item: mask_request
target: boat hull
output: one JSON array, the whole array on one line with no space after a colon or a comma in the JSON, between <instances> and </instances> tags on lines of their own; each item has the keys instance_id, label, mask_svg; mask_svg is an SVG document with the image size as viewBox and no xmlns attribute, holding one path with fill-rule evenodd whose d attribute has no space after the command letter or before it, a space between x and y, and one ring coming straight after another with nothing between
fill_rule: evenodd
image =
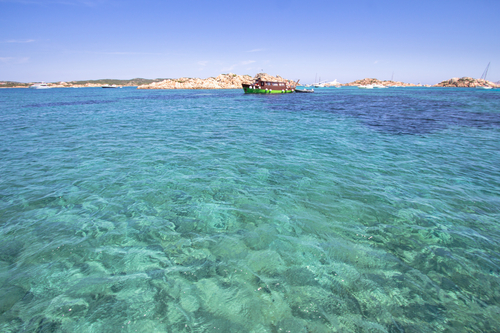
<instances>
[{"instance_id":1,"label":"boat hull","mask_svg":"<svg viewBox=\"0 0 500 333\"><path fill-rule=\"evenodd\" d=\"M314 89L309 90L305 89L296 89L295 92L298 93L314 93Z\"/></svg>"},{"instance_id":2,"label":"boat hull","mask_svg":"<svg viewBox=\"0 0 500 333\"><path fill-rule=\"evenodd\" d=\"M250 94L275 94L292 93L295 91L290 89L286 90L286 89L281 90L277 90L263 89L247 87L243 87L245 93Z\"/></svg>"},{"instance_id":3,"label":"boat hull","mask_svg":"<svg viewBox=\"0 0 500 333\"><path fill-rule=\"evenodd\" d=\"M28 88L33 89L49 89L52 88L46 85L33 85Z\"/></svg>"},{"instance_id":4,"label":"boat hull","mask_svg":"<svg viewBox=\"0 0 500 333\"><path fill-rule=\"evenodd\" d=\"M295 85L289 85L288 83L282 82L262 81L259 79L252 84L244 83L242 85L245 94L278 94L291 93L295 92Z\"/></svg>"}]
</instances>

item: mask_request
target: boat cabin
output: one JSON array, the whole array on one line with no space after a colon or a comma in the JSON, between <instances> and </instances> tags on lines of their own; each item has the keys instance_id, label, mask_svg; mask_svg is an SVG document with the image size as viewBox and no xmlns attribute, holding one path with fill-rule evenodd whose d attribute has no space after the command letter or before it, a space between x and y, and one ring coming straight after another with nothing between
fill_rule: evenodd
<instances>
[{"instance_id":1,"label":"boat cabin","mask_svg":"<svg viewBox=\"0 0 500 333\"><path fill-rule=\"evenodd\" d=\"M287 82L282 82L266 81L262 80L259 78L252 84L244 84L244 86L252 87L253 89L276 90L285 90L295 88L292 86Z\"/></svg>"},{"instance_id":2,"label":"boat cabin","mask_svg":"<svg viewBox=\"0 0 500 333\"><path fill-rule=\"evenodd\" d=\"M291 87L288 85L284 82L278 82L264 81L260 79L257 79L254 84L256 86L260 87L260 89L279 90L288 89Z\"/></svg>"},{"instance_id":3,"label":"boat cabin","mask_svg":"<svg viewBox=\"0 0 500 333\"><path fill-rule=\"evenodd\" d=\"M269 81L261 80L263 79L259 78L252 83L243 83L242 85L245 93L287 93L294 92L295 88L295 83L288 81L283 82Z\"/></svg>"}]
</instances>

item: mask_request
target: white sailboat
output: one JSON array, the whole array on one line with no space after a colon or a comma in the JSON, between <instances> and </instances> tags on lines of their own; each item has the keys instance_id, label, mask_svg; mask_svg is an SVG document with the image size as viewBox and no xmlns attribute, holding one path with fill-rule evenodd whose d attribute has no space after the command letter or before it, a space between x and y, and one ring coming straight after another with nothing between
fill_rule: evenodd
<instances>
[{"instance_id":1,"label":"white sailboat","mask_svg":"<svg viewBox=\"0 0 500 333\"><path fill-rule=\"evenodd\" d=\"M486 80L487 73L490 65L490 63L489 62L488 64L480 79L484 80L485 82ZM477 86L476 89L492 89L492 87L487 85L482 85L484 86Z\"/></svg>"},{"instance_id":2,"label":"white sailboat","mask_svg":"<svg viewBox=\"0 0 500 333\"><path fill-rule=\"evenodd\" d=\"M321 76L319 79L319 83L318 81L317 84L315 80L315 84L314 82L313 87L318 88L326 87L325 86L325 82L327 81L321 81Z\"/></svg>"}]
</instances>

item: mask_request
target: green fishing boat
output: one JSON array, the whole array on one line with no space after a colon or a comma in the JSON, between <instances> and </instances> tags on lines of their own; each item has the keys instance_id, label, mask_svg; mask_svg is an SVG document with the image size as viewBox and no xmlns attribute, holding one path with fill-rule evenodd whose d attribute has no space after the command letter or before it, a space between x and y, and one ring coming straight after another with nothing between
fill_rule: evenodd
<instances>
[{"instance_id":1,"label":"green fishing boat","mask_svg":"<svg viewBox=\"0 0 500 333\"><path fill-rule=\"evenodd\" d=\"M242 85L245 93L256 94L274 94L291 93L295 92L296 83L291 83L287 81L283 82L269 81L261 80L263 79L259 78L252 83L243 83Z\"/></svg>"}]
</instances>

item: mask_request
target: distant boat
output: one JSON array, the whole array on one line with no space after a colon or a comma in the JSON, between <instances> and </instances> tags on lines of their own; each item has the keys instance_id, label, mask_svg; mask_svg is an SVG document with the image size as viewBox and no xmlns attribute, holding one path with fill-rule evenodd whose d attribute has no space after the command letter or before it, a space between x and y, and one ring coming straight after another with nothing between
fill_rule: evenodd
<instances>
[{"instance_id":1,"label":"distant boat","mask_svg":"<svg viewBox=\"0 0 500 333\"><path fill-rule=\"evenodd\" d=\"M316 73L315 81L316 82L312 84L313 87L318 88L322 87L321 84L322 84L321 80L321 76L319 79L319 81L316 80L317 76L317 75Z\"/></svg>"},{"instance_id":2,"label":"distant boat","mask_svg":"<svg viewBox=\"0 0 500 333\"><path fill-rule=\"evenodd\" d=\"M387 87L381 84L373 84L373 88L379 88L377 89L387 88Z\"/></svg>"},{"instance_id":3,"label":"distant boat","mask_svg":"<svg viewBox=\"0 0 500 333\"><path fill-rule=\"evenodd\" d=\"M296 87L295 92L298 93L314 93L314 89L297 89Z\"/></svg>"},{"instance_id":4,"label":"distant boat","mask_svg":"<svg viewBox=\"0 0 500 333\"><path fill-rule=\"evenodd\" d=\"M292 93L295 91L296 86L294 83L286 82L265 81L259 78L252 83L243 83L242 86L244 90L244 93L249 94L259 94Z\"/></svg>"},{"instance_id":5,"label":"distant boat","mask_svg":"<svg viewBox=\"0 0 500 333\"><path fill-rule=\"evenodd\" d=\"M360 89L372 89L375 87L372 85L361 85L357 87Z\"/></svg>"},{"instance_id":6,"label":"distant boat","mask_svg":"<svg viewBox=\"0 0 500 333\"><path fill-rule=\"evenodd\" d=\"M107 84L109 85L103 85L102 88L117 88L117 86L115 85L111 85Z\"/></svg>"},{"instance_id":7,"label":"distant boat","mask_svg":"<svg viewBox=\"0 0 500 333\"><path fill-rule=\"evenodd\" d=\"M48 89L52 88L45 83L43 82L35 84L29 87L32 89Z\"/></svg>"},{"instance_id":8,"label":"distant boat","mask_svg":"<svg viewBox=\"0 0 500 333\"><path fill-rule=\"evenodd\" d=\"M336 78L334 81L328 82L325 84L327 87L331 87L340 88L341 86L339 82L338 82Z\"/></svg>"},{"instance_id":9,"label":"distant boat","mask_svg":"<svg viewBox=\"0 0 500 333\"><path fill-rule=\"evenodd\" d=\"M490 64L489 62L488 64L480 79L486 81L486 78ZM487 85L482 85L484 86L476 86L477 89L492 89L492 87Z\"/></svg>"}]
</instances>

